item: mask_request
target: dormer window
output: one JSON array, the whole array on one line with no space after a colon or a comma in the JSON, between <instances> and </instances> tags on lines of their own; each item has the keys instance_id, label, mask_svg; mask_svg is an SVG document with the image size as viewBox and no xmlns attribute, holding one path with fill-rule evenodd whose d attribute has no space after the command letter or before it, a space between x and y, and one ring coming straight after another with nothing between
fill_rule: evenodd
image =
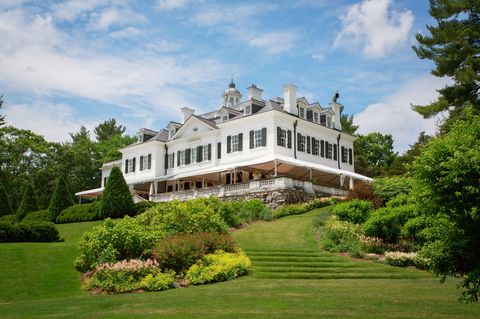
<instances>
[{"instance_id":1,"label":"dormer window","mask_svg":"<svg viewBox=\"0 0 480 319\"><path fill-rule=\"evenodd\" d=\"M251 105L247 105L246 107L245 105L245 115L250 115L252 112L252 107Z\"/></svg>"},{"instance_id":2,"label":"dormer window","mask_svg":"<svg viewBox=\"0 0 480 319\"><path fill-rule=\"evenodd\" d=\"M313 122L318 123L319 123L319 113L315 112L313 112Z\"/></svg>"},{"instance_id":3,"label":"dormer window","mask_svg":"<svg viewBox=\"0 0 480 319\"><path fill-rule=\"evenodd\" d=\"M169 137L172 138L176 131L175 127L171 127L169 131Z\"/></svg>"},{"instance_id":4,"label":"dormer window","mask_svg":"<svg viewBox=\"0 0 480 319\"><path fill-rule=\"evenodd\" d=\"M326 117L327 123L327 127L331 128L332 126L332 120L330 116L328 116Z\"/></svg>"},{"instance_id":5,"label":"dormer window","mask_svg":"<svg viewBox=\"0 0 480 319\"><path fill-rule=\"evenodd\" d=\"M303 107L299 107L299 117L301 118L305 118L305 108Z\"/></svg>"},{"instance_id":6,"label":"dormer window","mask_svg":"<svg viewBox=\"0 0 480 319\"><path fill-rule=\"evenodd\" d=\"M226 115L225 113L222 117L222 121L227 121L229 118L228 112Z\"/></svg>"}]
</instances>

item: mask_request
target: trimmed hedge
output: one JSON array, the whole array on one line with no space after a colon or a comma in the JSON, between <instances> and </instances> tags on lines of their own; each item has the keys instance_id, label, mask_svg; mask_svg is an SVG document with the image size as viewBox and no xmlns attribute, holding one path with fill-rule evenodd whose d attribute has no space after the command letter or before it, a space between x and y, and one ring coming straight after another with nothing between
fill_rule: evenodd
<instances>
[{"instance_id":1,"label":"trimmed hedge","mask_svg":"<svg viewBox=\"0 0 480 319\"><path fill-rule=\"evenodd\" d=\"M2 221L4 222L0 222L0 242L49 242L60 241L59 233L54 224L50 222L40 221L29 221L21 222L17 224L13 224L8 222Z\"/></svg>"},{"instance_id":2,"label":"trimmed hedge","mask_svg":"<svg viewBox=\"0 0 480 319\"><path fill-rule=\"evenodd\" d=\"M22 193L22 199L19 207L16 213L17 217L17 222L19 222L29 213L38 210L38 206L37 201L32 184L28 181L26 181L23 186Z\"/></svg>"},{"instance_id":3,"label":"trimmed hedge","mask_svg":"<svg viewBox=\"0 0 480 319\"><path fill-rule=\"evenodd\" d=\"M94 203L82 204L77 204L69 207L65 209L58 215L56 219L56 223L69 223L89 221L100 220L99 214L99 210L100 206L99 202L92 202Z\"/></svg>"},{"instance_id":4,"label":"trimmed hedge","mask_svg":"<svg viewBox=\"0 0 480 319\"><path fill-rule=\"evenodd\" d=\"M126 215L130 216L135 215L135 206L128 186L120 169L115 166L112 169L103 193L100 208L100 217L105 218L109 217L114 218L120 218Z\"/></svg>"},{"instance_id":5,"label":"trimmed hedge","mask_svg":"<svg viewBox=\"0 0 480 319\"><path fill-rule=\"evenodd\" d=\"M57 181L54 191L50 200L49 207L48 206L49 217L50 221L55 222L58 215L65 209L75 204L72 196L69 190L65 180L62 175Z\"/></svg>"},{"instance_id":6,"label":"trimmed hedge","mask_svg":"<svg viewBox=\"0 0 480 319\"><path fill-rule=\"evenodd\" d=\"M49 211L47 210L41 210L33 212L27 214L22 221L50 221L49 216Z\"/></svg>"}]
</instances>

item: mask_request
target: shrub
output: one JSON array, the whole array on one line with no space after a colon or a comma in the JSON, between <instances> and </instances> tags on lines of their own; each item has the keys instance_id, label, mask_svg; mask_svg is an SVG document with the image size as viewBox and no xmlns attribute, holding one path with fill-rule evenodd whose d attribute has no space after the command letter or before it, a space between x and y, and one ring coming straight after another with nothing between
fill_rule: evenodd
<instances>
[{"instance_id":1,"label":"shrub","mask_svg":"<svg viewBox=\"0 0 480 319\"><path fill-rule=\"evenodd\" d=\"M349 190L345 200L350 201L355 199L369 201L373 204L375 208L378 208L382 206L382 201L375 193L371 185L361 182L355 184L352 190Z\"/></svg>"},{"instance_id":2,"label":"shrub","mask_svg":"<svg viewBox=\"0 0 480 319\"><path fill-rule=\"evenodd\" d=\"M156 204L155 202L147 201L141 201L136 203L135 204L135 209L136 215L138 215L145 212L148 209L155 206Z\"/></svg>"},{"instance_id":3,"label":"shrub","mask_svg":"<svg viewBox=\"0 0 480 319\"><path fill-rule=\"evenodd\" d=\"M434 221L430 218L426 216L418 216L408 220L405 224L401 232L401 237L410 240L420 245L426 243L428 234L425 230L430 227L434 225Z\"/></svg>"},{"instance_id":4,"label":"shrub","mask_svg":"<svg viewBox=\"0 0 480 319\"><path fill-rule=\"evenodd\" d=\"M228 253L221 251L217 251L216 253L207 255L201 260L189 268L186 274L186 279L195 285L200 284L224 281L233 279L248 272L251 267L251 261L243 252L233 253Z\"/></svg>"},{"instance_id":5,"label":"shrub","mask_svg":"<svg viewBox=\"0 0 480 319\"><path fill-rule=\"evenodd\" d=\"M240 215L241 205L241 203L236 201L232 201L234 202L226 202L222 204L219 208L219 212L221 217L229 227L235 227L243 223L244 221Z\"/></svg>"},{"instance_id":6,"label":"shrub","mask_svg":"<svg viewBox=\"0 0 480 319\"><path fill-rule=\"evenodd\" d=\"M143 289L151 291L165 290L173 286L175 274L174 272L161 273L155 260L150 259L145 261L139 260L123 260L114 264L103 264L98 266L91 277L86 280L84 288L90 290L98 290L107 292L120 293Z\"/></svg>"},{"instance_id":7,"label":"shrub","mask_svg":"<svg viewBox=\"0 0 480 319\"><path fill-rule=\"evenodd\" d=\"M395 197L400 194L409 194L412 187L412 183L410 178L405 177L401 176L394 176L390 177L387 177L374 180L373 187L376 195L380 197L383 201L385 203L389 201Z\"/></svg>"},{"instance_id":8,"label":"shrub","mask_svg":"<svg viewBox=\"0 0 480 319\"><path fill-rule=\"evenodd\" d=\"M364 200L350 200L352 201L345 202L337 205L333 207L332 212L337 215L340 220L351 222L356 224L360 224L365 222L365 221L373 210L373 206L372 202Z\"/></svg>"},{"instance_id":9,"label":"shrub","mask_svg":"<svg viewBox=\"0 0 480 319\"><path fill-rule=\"evenodd\" d=\"M361 227L345 221L341 221L333 217L326 221L325 226L322 230L321 237L320 241L324 249L333 252L345 252L356 249L359 250L360 243L358 238L361 233Z\"/></svg>"},{"instance_id":10,"label":"shrub","mask_svg":"<svg viewBox=\"0 0 480 319\"><path fill-rule=\"evenodd\" d=\"M415 205L407 205L391 208L382 208L374 211L366 221L364 225L365 236L378 237L389 243L397 243L400 237L402 226L411 218L415 216Z\"/></svg>"},{"instance_id":11,"label":"shrub","mask_svg":"<svg viewBox=\"0 0 480 319\"><path fill-rule=\"evenodd\" d=\"M22 221L50 221L49 215L49 211L47 210L41 210L39 211L31 212L26 215L23 219Z\"/></svg>"},{"instance_id":12,"label":"shrub","mask_svg":"<svg viewBox=\"0 0 480 319\"><path fill-rule=\"evenodd\" d=\"M121 171L118 167L113 167L104 190L100 207L100 217L103 218L110 217L114 218L118 217L122 217L126 215L135 215L135 207L132 196Z\"/></svg>"},{"instance_id":13,"label":"shrub","mask_svg":"<svg viewBox=\"0 0 480 319\"><path fill-rule=\"evenodd\" d=\"M59 233L54 224L50 222L40 221L27 221L15 224L8 222L0 222L0 242L48 242L59 241L60 239Z\"/></svg>"},{"instance_id":14,"label":"shrub","mask_svg":"<svg viewBox=\"0 0 480 319\"><path fill-rule=\"evenodd\" d=\"M306 211L310 211L316 209L328 206L333 204L333 198L316 198L305 203L304 206Z\"/></svg>"},{"instance_id":15,"label":"shrub","mask_svg":"<svg viewBox=\"0 0 480 319\"><path fill-rule=\"evenodd\" d=\"M2 217L6 215L10 215L14 214L12 207L5 188L3 184L0 181L0 217Z\"/></svg>"},{"instance_id":16,"label":"shrub","mask_svg":"<svg viewBox=\"0 0 480 319\"><path fill-rule=\"evenodd\" d=\"M275 218L279 218L292 215L297 215L305 213L307 211L304 204L288 204L276 209L273 213L273 217Z\"/></svg>"},{"instance_id":17,"label":"shrub","mask_svg":"<svg viewBox=\"0 0 480 319\"><path fill-rule=\"evenodd\" d=\"M58 215L66 208L70 206L74 205L74 201L70 192L68 189L66 182L62 175L57 181L54 191L50 200L49 207L48 206L49 217L50 221L55 222Z\"/></svg>"},{"instance_id":18,"label":"shrub","mask_svg":"<svg viewBox=\"0 0 480 319\"><path fill-rule=\"evenodd\" d=\"M223 250L229 252L236 252L235 242L232 237L227 233L223 233L209 232L211 233L191 234L183 233L174 235L158 242L154 251L154 255L159 264L162 269L171 269L178 273L182 273L205 255L219 250Z\"/></svg>"},{"instance_id":19,"label":"shrub","mask_svg":"<svg viewBox=\"0 0 480 319\"><path fill-rule=\"evenodd\" d=\"M16 214L17 216L17 222L19 222L30 212L36 211L38 210L38 206L36 198L34 192L32 184L28 181L26 181L23 186L22 193L22 199L19 207Z\"/></svg>"},{"instance_id":20,"label":"shrub","mask_svg":"<svg viewBox=\"0 0 480 319\"><path fill-rule=\"evenodd\" d=\"M240 215L245 222L248 222L256 220L272 220L272 215L271 210L266 207L263 201L259 199L252 199L241 203L241 211Z\"/></svg>"},{"instance_id":21,"label":"shrub","mask_svg":"<svg viewBox=\"0 0 480 319\"><path fill-rule=\"evenodd\" d=\"M100 203L98 201L86 204L79 204L71 206L65 209L58 215L56 219L56 223L69 223L89 221L98 220L100 219L99 214Z\"/></svg>"},{"instance_id":22,"label":"shrub","mask_svg":"<svg viewBox=\"0 0 480 319\"><path fill-rule=\"evenodd\" d=\"M417 254L415 253L408 253L400 252L396 251L398 252L386 252L385 255L385 262L390 265L400 267L415 266L415 261L417 258Z\"/></svg>"},{"instance_id":23,"label":"shrub","mask_svg":"<svg viewBox=\"0 0 480 319\"><path fill-rule=\"evenodd\" d=\"M107 218L104 223L83 234L79 247L80 255L75 261L75 267L78 271L85 272L92 270L100 264L106 261L113 262L126 259L149 258L152 254L152 249L156 241L165 237L165 234L156 229L146 227L137 223L135 219L130 217L126 217L123 219L115 221Z\"/></svg>"},{"instance_id":24,"label":"shrub","mask_svg":"<svg viewBox=\"0 0 480 319\"><path fill-rule=\"evenodd\" d=\"M214 211L211 206L207 206L207 202L203 199L196 199L184 202L174 201L166 203L161 203L149 209L144 213L135 218L139 224L151 227L167 235L171 235L179 233L194 233L214 231L222 232L226 232L228 228L218 212Z\"/></svg>"},{"instance_id":25,"label":"shrub","mask_svg":"<svg viewBox=\"0 0 480 319\"><path fill-rule=\"evenodd\" d=\"M12 223L12 224L16 222L17 216L16 214L11 214L13 215L5 215L0 217L0 222L5 222Z\"/></svg>"}]
</instances>

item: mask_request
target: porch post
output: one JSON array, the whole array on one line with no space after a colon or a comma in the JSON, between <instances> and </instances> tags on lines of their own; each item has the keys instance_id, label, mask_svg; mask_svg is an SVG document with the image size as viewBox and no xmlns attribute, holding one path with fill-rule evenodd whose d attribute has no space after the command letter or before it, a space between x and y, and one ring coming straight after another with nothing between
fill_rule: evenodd
<instances>
[{"instance_id":1,"label":"porch post","mask_svg":"<svg viewBox=\"0 0 480 319\"><path fill-rule=\"evenodd\" d=\"M309 168L309 181L312 181L312 168Z\"/></svg>"},{"instance_id":2,"label":"porch post","mask_svg":"<svg viewBox=\"0 0 480 319\"><path fill-rule=\"evenodd\" d=\"M234 171L232 172L234 172L233 177L233 184L236 184L236 167L234 167Z\"/></svg>"},{"instance_id":3,"label":"porch post","mask_svg":"<svg viewBox=\"0 0 480 319\"><path fill-rule=\"evenodd\" d=\"M155 181L154 184L154 194L158 194L158 181Z\"/></svg>"},{"instance_id":4,"label":"porch post","mask_svg":"<svg viewBox=\"0 0 480 319\"><path fill-rule=\"evenodd\" d=\"M204 184L205 181L203 177L202 179L202 188L206 187L205 186L205 182Z\"/></svg>"},{"instance_id":5,"label":"porch post","mask_svg":"<svg viewBox=\"0 0 480 319\"><path fill-rule=\"evenodd\" d=\"M349 189L352 190L354 186L354 180L351 176L349 182Z\"/></svg>"},{"instance_id":6,"label":"porch post","mask_svg":"<svg viewBox=\"0 0 480 319\"><path fill-rule=\"evenodd\" d=\"M274 167L275 165L274 170L274 176L277 177L277 161L275 158L274 163Z\"/></svg>"}]
</instances>

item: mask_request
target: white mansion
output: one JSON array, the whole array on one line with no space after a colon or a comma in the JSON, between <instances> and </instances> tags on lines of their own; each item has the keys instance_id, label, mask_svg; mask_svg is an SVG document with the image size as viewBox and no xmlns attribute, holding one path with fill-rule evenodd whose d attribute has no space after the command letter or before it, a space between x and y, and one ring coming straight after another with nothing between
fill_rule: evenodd
<instances>
[{"instance_id":1,"label":"white mansion","mask_svg":"<svg viewBox=\"0 0 480 319\"><path fill-rule=\"evenodd\" d=\"M82 197L93 197L101 195L112 166L120 167L131 190L137 200L165 201L213 195L223 197L286 189L301 191L309 193L341 195L357 181L371 181L371 179L354 172L353 143L356 138L342 131L340 116L341 105L337 103L338 93L325 109L318 102L310 104L305 97L297 98L297 88L291 84L284 86L284 95L271 100L263 100L261 90L255 85L249 86L247 100L241 101L242 95L232 81L223 94L223 106L219 109L208 113L196 115L194 109L182 108L182 123L172 121L162 130L140 129L137 142L121 149L123 159L103 164L101 188L76 193Z\"/></svg>"}]
</instances>

